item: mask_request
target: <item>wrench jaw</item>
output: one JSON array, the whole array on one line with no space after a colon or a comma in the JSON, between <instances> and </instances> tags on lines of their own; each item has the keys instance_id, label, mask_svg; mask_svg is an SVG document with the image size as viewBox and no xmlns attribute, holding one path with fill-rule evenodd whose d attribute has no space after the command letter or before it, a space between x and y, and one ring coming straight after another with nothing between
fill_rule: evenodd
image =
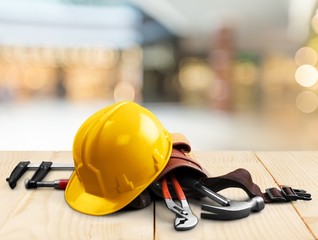
<instances>
[{"instance_id":1,"label":"wrench jaw","mask_svg":"<svg viewBox=\"0 0 318 240\"><path fill-rule=\"evenodd\" d=\"M257 197L252 198L251 200L247 202L230 200L230 205L228 206L214 206L206 204L203 204L201 208L201 209L209 212L211 213L201 213L201 218L217 220L232 220L244 218L250 215L251 211L256 212L263 210L265 206L265 202L264 202L263 198L257 196Z\"/></svg>"},{"instance_id":2,"label":"wrench jaw","mask_svg":"<svg viewBox=\"0 0 318 240\"><path fill-rule=\"evenodd\" d=\"M179 206L172 200L170 202L169 198L167 201L166 199L166 204L169 210L170 210L176 214L176 217L174 222L174 226L175 230L180 231L184 231L192 229L196 226L198 222L198 218L189 211L191 210L184 209Z\"/></svg>"},{"instance_id":3,"label":"wrench jaw","mask_svg":"<svg viewBox=\"0 0 318 240\"><path fill-rule=\"evenodd\" d=\"M175 230L180 231L184 231L193 229L197 224L198 222L198 218L196 216L192 215L191 217L187 218L182 218L177 216L175 219L174 226Z\"/></svg>"},{"instance_id":4,"label":"wrench jaw","mask_svg":"<svg viewBox=\"0 0 318 240\"><path fill-rule=\"evenodd\" d=\"M165 199L165 203L168 209L175 213L178 217L184 219L188 219L189 214L188 211L187 211L181 207L176 204L172 199Z\"/></svg>"},{"instance_id":5,"label":"wrench jaw","mask_svg":"<svg viewBox=\"0 0 318 240\"><path fill-rule=\"evenodd\" d=\"M184 200L180 200L181 205L185 212L186 211L188 213L187 218L183 218L178 216L176 216L174 226L175 230L180 231L184 231L192 229L196 226L199 220L198 219L192 212L187 200L183 199Z\"/></svg>"},{"instance_id":6,"label":"wrench jaw","mask_svg":"<svg viewBox=\"0 0 318 240\"><path fill-rule=\"evenodd\" d=\"M172 199L169 198L165 199L165 203L168 209L176 214L176 217L174 222L174 226L175 230L180 231L184 231L192 229L196 226L198 222L198 218L193 214L190 208L187 203L186 204L184 200L181 200L181 202L184 206L182 207L175 203Z\"/></svg>"}]
</instances>

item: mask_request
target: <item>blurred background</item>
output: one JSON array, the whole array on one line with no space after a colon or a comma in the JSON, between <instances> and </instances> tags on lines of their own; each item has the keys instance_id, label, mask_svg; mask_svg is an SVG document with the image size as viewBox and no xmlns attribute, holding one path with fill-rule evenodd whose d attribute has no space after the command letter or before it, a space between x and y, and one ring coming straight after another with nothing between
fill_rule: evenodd
<instances>
[{"instance_id":1,"label":"blurred background","mask_svg":"<svg viewBox=\"0 0 318 240\"><path fill-rule=\"evenodd\" d=\"M316 0L269 0L265 1L243 0L73 0L0 0L0 150L71 150L75 133L84 120L98 110L114 102L125 100L135 101L153 111L169 131L184 133L190 141L194 150L318 150L318 74L317 70L318 50L318 20Z\"/></svg>"}]
</instances>

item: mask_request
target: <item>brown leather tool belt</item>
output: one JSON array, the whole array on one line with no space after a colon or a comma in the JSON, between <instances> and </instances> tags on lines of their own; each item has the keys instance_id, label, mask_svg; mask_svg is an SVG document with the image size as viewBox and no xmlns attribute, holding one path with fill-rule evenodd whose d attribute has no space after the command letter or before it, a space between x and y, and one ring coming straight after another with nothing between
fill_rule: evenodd
<instances>
[{"instance_id":1,"label":"brown leather tool belt","mask_svg":"<svg viewBox=\"0 0 318 240\"><path fill-rule=\"evenodd\" d=\"M181 134L172 134L173 144L173 149L170 160L163 171L148 189L157 196L162 197L160 181L161 178L171 172L179 179L185 179L190 176L198 181L203 185L213 191L218 192L227 188L239 188L245 191L250 198L257 196L263 197L265 203L276 202L285 202L299 200L311 200L311 195L304 190L298 189L294 189L288 186L280 186L280 188L267 188L263 193L257 184L253 182L251 174L246 169L240 168L221 176L211 177L209 173L196 161L191 151L191 147L187 138ZM185 194L188 198L200 198L204 196L192 188L189 188L182 186ZM177 196L172 193L172 197L174 198Z\"/></svg>"}]
</instances>

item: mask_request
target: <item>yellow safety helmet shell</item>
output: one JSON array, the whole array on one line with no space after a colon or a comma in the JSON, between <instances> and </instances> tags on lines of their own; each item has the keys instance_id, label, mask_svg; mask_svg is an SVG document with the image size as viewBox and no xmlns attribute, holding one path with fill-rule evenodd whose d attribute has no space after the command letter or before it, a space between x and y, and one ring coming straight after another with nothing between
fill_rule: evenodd
<instances>
[{"instance_id":1,"label":"yellow safety helmet shell","mask_svg":"<svg viewBox=\"0 0 318 240\"><path fill-rule=\"evenodd\" d=\"M162 171L168 162L172 151L172 143L171 136L154 114L148 110L133 102L119 102L103 109L97 112L87 119L79 129L74 139L73 148L73 154L75 169L70 179L65 192L65 198L68 204L74 209L80 212L92 215L103 215L115 212L126 206L151 184Z\"/></svg>"}]
</instances>

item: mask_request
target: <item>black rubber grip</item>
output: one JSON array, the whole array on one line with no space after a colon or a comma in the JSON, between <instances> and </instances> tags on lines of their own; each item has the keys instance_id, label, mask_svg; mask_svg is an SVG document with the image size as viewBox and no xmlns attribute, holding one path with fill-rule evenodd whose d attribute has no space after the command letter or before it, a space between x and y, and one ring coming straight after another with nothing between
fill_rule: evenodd
<instances>
[{"instance_id":1,"label":"black rubber grip","mask_svg":"<svg viewBox=\"0 0 318 240\"><path fill-rule=\"evenodd\" d=\"M16 186L17 182L20 178L26 171L28 168L28 164L31 162L29 161L22 161L14 168L15 169L11 172L10 177L6 178L6 180L11 188L14 189Z\"/></svg>"},{"instance_id":2,"label":"black rubber grip","mask_svg":"<svg viewBox=\"0 0 318 240\"><path fill-rule=\"evenodd\" d=\"M37 181L42 181L46 175L47 175L51 168L52 162L50 162L42 161L39 167L36 171L33 176L30 180L30 181L39 182Z\"/></svg>"}]
</instances>

